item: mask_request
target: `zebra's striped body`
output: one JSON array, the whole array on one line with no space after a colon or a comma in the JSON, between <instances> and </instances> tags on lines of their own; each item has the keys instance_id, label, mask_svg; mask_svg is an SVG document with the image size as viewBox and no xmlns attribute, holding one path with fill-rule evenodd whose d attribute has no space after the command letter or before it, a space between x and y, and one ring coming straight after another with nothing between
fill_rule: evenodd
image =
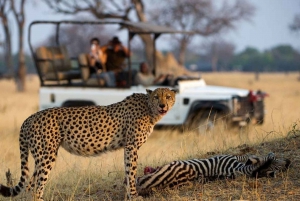
<instances>
[{"instance_id":1,"label":"zebra's striped body","mask_svg":"<svg viewBox=\"0 0 300 201\"><path fill-rule=\"evenodd\" d=\"M140 190L150 189L154 187L162 188L165 187L171 187L184 184L190 181L199 180L207 178L209 179L212 178L214 179L219 178L225 178L229 177L234 178L237 173L245 174L251 176L256 169L263 166L266 168L275 160L275 156L272 152L265 157L260 157L245 155L241 156L227 155L221 155L213 157L206 159L193 159L189 160L175 161L169 164L165 165L160 168L156 169L156 171L145 175L137 179L137 188ZM247 160L246 164L241 162Z\"/></svg>"}]
</instances>

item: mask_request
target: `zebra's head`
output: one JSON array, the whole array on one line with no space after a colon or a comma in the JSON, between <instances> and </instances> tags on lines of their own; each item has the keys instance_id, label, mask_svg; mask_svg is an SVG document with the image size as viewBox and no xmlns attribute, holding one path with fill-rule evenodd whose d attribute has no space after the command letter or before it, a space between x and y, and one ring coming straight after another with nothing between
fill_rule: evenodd
<instances>
[{"instance_id":1,"label":"zebra's head","mask_svg":"<svg viewBox=\"0 0 300 201\"><path fill-rule=\"evenodd\" d=\"M276 177L276 173L281 172L287 171L291 164L291 161L289 159L281 158L277 158L271 162L270 166L265 169L261 169L261 170L257 172L257 177Z\"/></svg>"},{"instance_id":2,"label":"zebra's head","mask_svg":"<svg viewBox=\"0 0 300 201\"><path fill-rule=\"evenodd\" d=\"M246 165L251 165L249 164L255 165L258 167L253 171L251 176L254 177L276 177L276 173L282 171L286 171L289 167L291 163L292 162L288 159L278 159L276 158L274 153L270 152L267 156L261 157L253 156L249 157L248 162L247 160Z\"/></svg>"}]
</instances>

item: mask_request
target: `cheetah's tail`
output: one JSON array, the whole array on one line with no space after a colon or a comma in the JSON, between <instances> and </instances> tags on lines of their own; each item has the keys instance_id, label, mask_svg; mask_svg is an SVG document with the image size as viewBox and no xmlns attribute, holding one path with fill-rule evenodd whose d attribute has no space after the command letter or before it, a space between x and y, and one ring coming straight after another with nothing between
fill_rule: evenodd
<instances>
[{"instance_id":1,"label":"cheetah's tail","mask_svg":"<svg viewBox=\"0 0 300 201\"><path fill-rule=\"evenodd\" d=\"M28 177L29 173L28 162L28 157L29 153L28 144L25 140L22 140L22 134L20 134L20 145L21 163L21 175L19 183L16 186L12 187L5 186L1 184L0 185L0 194L4 196L5 197L12 197L17 195L23 190L25 186L25 182ZM24 134L23 135L24 137Z\"/></svg>"}]
</instances>

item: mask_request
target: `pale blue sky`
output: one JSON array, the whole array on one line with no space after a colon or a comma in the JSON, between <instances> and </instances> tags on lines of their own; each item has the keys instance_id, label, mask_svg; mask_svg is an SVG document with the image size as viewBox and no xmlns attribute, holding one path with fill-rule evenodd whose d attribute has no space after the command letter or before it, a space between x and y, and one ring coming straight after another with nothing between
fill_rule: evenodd
<instances>
[{"instance_id":1,"label":"pale blue sky","mask_svg":"<svg viewBox=\"0 0 300 201\"><path fill-rule=\"evenodd\" d=\"M251 22L246 22L240 23L237 27L237 29L224 36L224 39L231 41L236 45L238 52L249 46L255 47L261 50L265 50L279 44L289 44L300 50L300 34L297 35L289 30L288 26L292 21L295 14L300 12L300 0L250 0L256 7L256 13ZM26 7L26 33L29 23L35 20L51 20L70 19L73 17L59 14L55 14L51 11L42 3L36 0L30 0ZM50 29L46 29L40 29L34 39L35 42L39 42L45 39L49 34ZM27 33L25 36L25 49L28 50L27 37ZM0 40L3 40L3 35L0 33ZM14 50L16 50L16 44L14 44ZM16 28L12 30L16 33Z\"/></svg>"},{"instance_id":2,"label":"pale blue sky","mask_svg":"<svg viewBox=\"0 0 300 201\"><path fill-rule=\"evenodd\" d=\"M262 50L272 47L278 44L289 44L296 48L300 51L300 34L291 33L288 27L292 21L296 13L300 13L300 0L250 0L256 7L256 14L250 23L241 23L237 30L230 33L227 39L235 42L239 50L243 49L247 46L252 46Z\"/></svg>"}]
</instances>

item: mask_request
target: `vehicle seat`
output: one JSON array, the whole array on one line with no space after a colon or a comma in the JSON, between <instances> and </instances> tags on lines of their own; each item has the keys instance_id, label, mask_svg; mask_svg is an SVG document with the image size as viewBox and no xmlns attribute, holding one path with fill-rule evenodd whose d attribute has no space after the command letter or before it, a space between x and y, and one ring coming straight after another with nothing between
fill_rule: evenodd
<instances>
[{"instance_id":1,"label":"vehicle seat","mask_svg":"<svg viewBox=\"0 0 300 201\"><path fill-rule=\"evenodd\" d=\"M88 55L84 53L83 53L78 56L78 61L81 72L81 77L83 81L84 84L89 85L96 85L103 86L105 85L105 81L101 79L96 75L98 74L91 74L90 72L90 68L88 59Z\"/></svg>"},{"instance_id":2,"label":"vehicle seat","mask_svg":"<svg viewBox=\"0 0 300 201\"><path fill-rule=\"evenodd\" d=\"M41 75L42 81L57 81L59 84L61 80L67 80L70 84L72 79L77 79L81 78L81 74L79 70L80 69L72 69L71 65L71 61L68 54L66 47L65 46L47 47L44 46L37 48L35 56L38 69Z\"/></svg>"}]
</instances>

